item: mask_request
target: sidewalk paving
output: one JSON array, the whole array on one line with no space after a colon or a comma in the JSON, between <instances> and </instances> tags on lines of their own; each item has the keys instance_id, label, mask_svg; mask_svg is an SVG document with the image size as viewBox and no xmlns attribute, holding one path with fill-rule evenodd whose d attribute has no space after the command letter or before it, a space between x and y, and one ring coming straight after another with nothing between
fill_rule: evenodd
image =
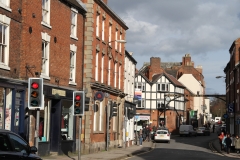
<instances>
[{"instance_id":1,"label":"sidewalk paving","mask_svg":"<svg viewBox=\"0 0 240 160\"><path fill-rule=\"evenodd\" d=\"M114 148L108 151L103 151L96 153L81 155L81 160L92 160L96 159L113 160L119 160L136 155L138 154L147 152L151 150L155 147L155 143L151 142L143 142L143 144L142 146L136 145L124 148ZM78 159L78 155L76 154L74 155L68 155L70 156L64 155L52 155L44 157L40 157L44 160L52 160L56 159L61 160L70 160L68 159L76 160Z\"/></svg>"},{"instance_id":2,"label":"sidewalk paving","mask_svg":"<svg viewBox=\"0 0 240 160\"><path fill-rule=\"evenodd\" d=\"M228 152L221 151L221 147L219 143L219 141L220 140L216 139L212 141L212 144L215 150L219 153L224 155L224 156L236 158L240 158L240 154L235 153L231 152L228 154L226 153Z\"/></svg>"}]
</instances>

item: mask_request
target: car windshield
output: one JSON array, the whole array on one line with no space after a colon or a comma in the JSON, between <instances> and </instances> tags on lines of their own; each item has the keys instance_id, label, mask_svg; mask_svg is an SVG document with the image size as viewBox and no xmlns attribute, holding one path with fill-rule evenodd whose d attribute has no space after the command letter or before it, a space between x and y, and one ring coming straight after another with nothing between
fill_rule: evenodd
<instances>
[{"instance_id":1,"label":"car windshield","mask_svg":"<svg viewBox=\"0 0 240 160\"><path fill-rule=\"evenodd\" d=\"M200 127L197 129L202 130L206 129L204 128L206 127Z\"/></svg>"}]
</instances>

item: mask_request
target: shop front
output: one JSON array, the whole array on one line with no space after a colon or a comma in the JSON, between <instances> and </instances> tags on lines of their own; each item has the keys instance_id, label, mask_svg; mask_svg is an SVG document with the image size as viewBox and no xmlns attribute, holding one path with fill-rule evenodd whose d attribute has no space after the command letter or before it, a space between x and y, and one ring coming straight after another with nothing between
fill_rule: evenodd
<instances>
[{"instance_id":1,"label":"shop front","mask_svg":"<svg viewBox=\"0 0 240 160\"><path fill-rule=\"evenodd\" d=\"M25 111L25 103L26 83L23 81L17 81L8 79L4 79L0 78L0 129L4 129L12 131L20 135L25 139L27 138L26 133L24 129Z\"/></svg>"},{"instance_id":2,"label":"shop front","mask_svg":"<svg viewBox=\"0 0 240 160\"><path fill-rule=\"evenodd\" d=\"M50 86L44 86L44 99L45 103L44 110L40 110L39 125L39 135L38 152L40 156L47 155L51 152L56 152L59 154L68 154L68 152L74 152L76 149L76 142L75 129L76 131L75 124L75 118L73 115L73 106L72 104L73 90L69 90L61 88L57 88Z\"/></svg>"}]
</instances>

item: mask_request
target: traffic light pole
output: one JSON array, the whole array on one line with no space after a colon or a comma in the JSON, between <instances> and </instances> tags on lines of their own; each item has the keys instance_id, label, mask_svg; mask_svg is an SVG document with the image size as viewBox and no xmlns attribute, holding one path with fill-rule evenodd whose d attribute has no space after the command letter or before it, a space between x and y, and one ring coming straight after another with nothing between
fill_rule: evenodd
<instances>
[{"instance_id":1,"label":"traffic light pole","mask_svg":"<svg viewBox=\"0 0 240 160\"><path fill-rule=\"evenodd\" d=\"M79 138L78 151L78 160L81 160L81 132L82 128L81 130L82 126L82 118L83 117L79 116Z\"/></svg>"},{"instance_id":2,"label":"traffic light pole","mask_svg":"<svg viewBox=\"0 0 240 160\"><path fill-rule=\"evenodd\" d=\"M35 144L36 148L38 148L39 138L39 125L40 111L39 109L36 109L36 126L35 137L36 135L35 140Z\"/></svg>"}]
</instances>

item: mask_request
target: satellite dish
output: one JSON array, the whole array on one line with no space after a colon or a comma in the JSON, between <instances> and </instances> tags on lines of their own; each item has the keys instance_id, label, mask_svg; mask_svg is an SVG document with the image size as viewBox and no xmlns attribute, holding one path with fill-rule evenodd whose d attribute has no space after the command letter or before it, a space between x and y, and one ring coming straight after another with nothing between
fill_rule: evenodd
<instances>
[{"instance_id":1,"label":"satellite dish","mask_svg":"<svg viewBox=\"0 0 240 160\"><path fill-rule=\"evenodd\" d=\"M105 93L105 97L108 98L109 96L109 94L107 93Z\"/></svg>"}]
</instances>

